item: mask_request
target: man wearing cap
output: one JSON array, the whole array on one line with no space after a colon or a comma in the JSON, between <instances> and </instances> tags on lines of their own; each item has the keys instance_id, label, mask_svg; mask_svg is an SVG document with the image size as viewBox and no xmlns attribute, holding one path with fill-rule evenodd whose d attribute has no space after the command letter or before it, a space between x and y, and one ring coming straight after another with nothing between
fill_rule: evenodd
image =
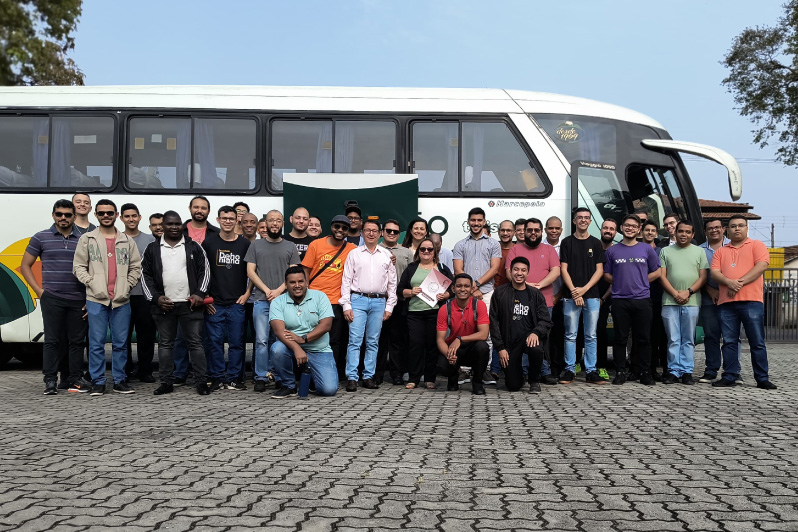
<instances>
[{"instance_id":1,"label":"man wearing cap","mask_svg":"<svg viewBox=\"0 0 798 532\"><path fill-rule=\"evenodd\" d=\"M346 241L350 226L350 218L343 215L336 215L331 222L331 236L314 240L309 246L302 263L308 279L308 286L326 294L333 308L334 315L330 335L330 345L335 359L340 380L345 380L346 348L348 341L348 331L347 322L344 317L343 309L340 304L342 280L344 264L349 253L357 247L353 244Z\"/></svg>"}]
</instances>

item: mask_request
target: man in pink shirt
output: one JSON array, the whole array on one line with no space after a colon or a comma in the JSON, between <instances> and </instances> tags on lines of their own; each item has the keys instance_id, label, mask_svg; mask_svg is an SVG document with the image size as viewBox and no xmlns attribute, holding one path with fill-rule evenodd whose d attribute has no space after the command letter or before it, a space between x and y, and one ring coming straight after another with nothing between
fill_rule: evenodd
<instances>
[{"instance_id":1,"label":"man in pink shirt","mask_svg":"<svg viewBox=\"0 0 798 532\"><path fill-rule=\"evenodd\" d=\"M560 276L560 262L556 250L551 246L542 242L543 236L543 224L538 218L530 218L526 221L524 242L514 246L509 250L506 260L507 265L511 264L513 259L518 256L526 257L530 263L530 268L526 283L540 290L544 297L550 314L554 305L553 296L553 284ZM506 267L506 272L508 279L511 271Z\"/></svg>"},{"instance_id":2,"label":"man in pink shirt","mask_svg":"<svg viewBox=\"0 0 798 532\"><path fill-rule=\"evenodd\" d=\"M360 350L365 336L366 346L363 375L363 388L375 389L379 386L374 380L379 339L383 321L390 317L397 300L396 290L397 278L391 252L378 244L381 228L380 223L374 220L366 220L363 224L362 234L365 244L348 253L344 267L342 280L340 304L345 318L350 323L349 338L346 360L347 392L357 392L358 368L360 360Z\"/></svg>"}]
</instances>

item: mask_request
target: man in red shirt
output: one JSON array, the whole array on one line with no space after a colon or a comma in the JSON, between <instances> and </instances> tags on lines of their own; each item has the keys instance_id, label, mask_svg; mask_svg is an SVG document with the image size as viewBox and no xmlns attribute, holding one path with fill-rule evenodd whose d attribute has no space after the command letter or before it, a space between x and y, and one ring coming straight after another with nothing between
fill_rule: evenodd
<instances>
[{"instance_id":1,"label":"man in red shirt","mask_svg":"<svg viewBox=\"0 0 798 532\"><path fill-rule=\"evenodd\" d=\"M472 297L473 280L470 275L462 273L455 276L453 285L455 298L439 309L437 321L437 344L440 354L438 362L438 371L448 377L447 391L455 391L459 389L458 376L460 365L469 366L473 368L472 395L485 395L483 379L488 364L490 349L486 340L489 334L489 319L486 305L482 300ZM476 312L473 310L476 303Z\"/></svg>"}]
</instances>

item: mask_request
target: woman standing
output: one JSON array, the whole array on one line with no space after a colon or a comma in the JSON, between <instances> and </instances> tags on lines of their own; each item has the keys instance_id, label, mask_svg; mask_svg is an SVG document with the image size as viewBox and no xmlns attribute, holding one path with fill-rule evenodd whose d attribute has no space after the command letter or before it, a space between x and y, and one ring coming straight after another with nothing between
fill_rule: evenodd
<instances>
[{"instance_id":1,"label":"woman standing","mask_svg":"<svg viewBox=\"0 0 798 532\"><path fill-rule=\"evenodd\" d=\"M415 218L409 223L403 243L403 247L408 248L414 253L416 253L417 248L422 239L426 237L429 233L428 225L426 220L422 218Z\"/></svg>"},{"instance_id":2,"label":"woman standing","mask_svg":"<svg viewBox=\"0 0 798 532\"><path fill-rule=\"evenodd\" d=\"M408 358L409 381L405 388L410 389L417 387L423 374L427 390L435 389L435 383L438 354L436 342L436 330L438 310L442 302L450 297L450 291L437 295L438 303L432 308L417 296L422 292L420 286L429 274L430 270L436 269L452 281L453 275L446 265L439 263L438 252L430 239L422 237L418 243L413 262L404 271L397 288L397 294L408 300L407 311L407 320L409 341Z\"/></svg>"}]
</instances>

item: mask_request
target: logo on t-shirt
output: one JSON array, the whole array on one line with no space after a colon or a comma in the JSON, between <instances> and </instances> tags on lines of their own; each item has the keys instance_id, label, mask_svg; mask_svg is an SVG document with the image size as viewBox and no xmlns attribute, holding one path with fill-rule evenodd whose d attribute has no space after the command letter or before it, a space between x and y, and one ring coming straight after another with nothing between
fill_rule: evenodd
<instances>
[{"instance_id":1,"label":"logo on t-shirt","mask_svg":"<svg viewBox=\"0 0 798 532\"><path fill-rule=\"evenodd\" d=\"M521 320L523 317L528 315L529 311L529 305L524 305L517 300L514 301L513 316L513 321Z\"/></svg>"},{"instance_id":2,"label":"logo on t-shirt","mask_svg":"<svg viewBox=\"0 0 798 532\"><path fill-rule=\"evenodd\" d=\"M217 251L216 264L219 267L224 267L227 269L231 269L233 265L239 265L241 262L241 255L231 252L233 251L220 249Z\"/></svg>"},{"instance_id":3,"label":"logo on t-shirt","mask_svg":"<svg viewBox=\"0 0 798 532\"><path fill-rule=\"evenodd\" d=\"M327 270L335 272L342 272L342 261L339 256L327 269ZM333 258L333 254L324 254L320 257L318 266L320 270L326 264Z\"/></svg>"}]
</instances>

